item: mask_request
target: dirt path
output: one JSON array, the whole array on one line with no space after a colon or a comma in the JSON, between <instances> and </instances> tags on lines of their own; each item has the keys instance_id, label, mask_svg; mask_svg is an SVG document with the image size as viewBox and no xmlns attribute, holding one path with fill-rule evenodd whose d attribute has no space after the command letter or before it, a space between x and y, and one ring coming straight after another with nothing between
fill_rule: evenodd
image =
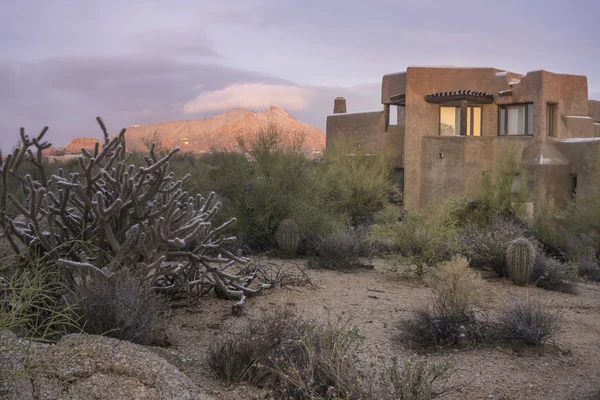
<instances>
[{"instance_id":1,"label":"dirt path","mask_svg":"<svg viewBox=\"0 0 600 400\"><path fill-rule=\"evenodd\" d=\"M488 279L485 284L490 298L485 310L490 313L502 306L505 301L516 296L533 296L539 298L548 306L564 311L564 328L556 341L565 352L549 351L539 355L535 350L516 353L507 348L479 347L459 351L451 350L430 356L435 360L450 360L454 366L444 386L455 389L443 398L450 399L509 399L548 400L586 399L591 392L600 390L600 286L596 284L579 284L577 295L549 292L533 287L518 287L499 279ZM409 315L413 307L427 304L431 298L431 292L419 278L403 278L388 270L386 261L376 260L374 269L346 273L333 271L309 270L309 275L318 288L295 288L291 290L279 290L269 295L251 299L246 307L251 315L264 308L286 303L296 308L300 315L321 323L339 316L351 319L351 323L359 328L366 338L363 357L397 356L401 359L415 354L395 338L400 321ZM247 399L264 398L265 394L259 390L243 386L226 388L212 378L205 363L205 348L224 331L237 329L248 316L238 318L231 316L230 302L209 298L192 310L178 309L170 319L168 334L174 345L170 348L157 350L180 368L195 381L221 399Z\"/></svg>"}]
</instances>

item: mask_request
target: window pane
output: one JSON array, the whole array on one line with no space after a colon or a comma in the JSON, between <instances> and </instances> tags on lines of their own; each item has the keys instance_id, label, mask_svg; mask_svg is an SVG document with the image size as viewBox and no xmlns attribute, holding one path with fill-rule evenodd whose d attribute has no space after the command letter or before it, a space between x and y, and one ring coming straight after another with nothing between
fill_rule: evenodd
<instances>
[{"instance_id":1,"label":"window pane","mask_svg":"<svg viewBox=\"0 0 600 400\"><path fill-rule=\"evenodd\" d=\"M481 118L482 108L480 107L476 107L474 108L473 109L473 126L472 131L474 136L481 136L481 125L482 121Z\"/></svg>"},{"instance_id":2,"label":"window pane","mask_svg":"<svg viewBox=\"0 0 600 400\"><path fill-rule=\"evenodd\" d=\"M525 134L529 135L533 135L533 104L528 104L527 107L528 116L527 121L528 124L526 133Z\"/></svg>"},{"instance_id":3,"label":"window pane","mask_svg":"<svg viewBox=\"0 0 600 400\"><path fill-rule=\"evenodd\" d=\"M471 135L472 128L471 125L471 121L472 107L468 107L467 110L467 131L466 133L467 135Z\"/></svg>"},{"instance_id":4,"label":"window pane","mask_svg":"<svg viewBox=\"0 0 600 400\"><path fill-rule=\"evenodd\" d=\"M457 118L456 107L440 107L440 135L449 136L456 135L459 129L460 123L459 121L460 117Z\"/></svg>"},{"instance_id":5,"label":"window pane","mask_svg":"<svg viewBox=\"0 0 600 400\"><path fill-rule=\"evenodd\" d=\"M499 124L499 135L506 135L506 127L505 125L506 111L504 107L502 107L501 109L500 107Z\"/></svg>"},{"instance_id":6,"label":"window pane","mask_svg":"<svg viewBox=\"0 0 600 400\"><path fill-rule=\"evenodd\" d=\"M507 109L508 114L507 135L525 135L525 106L512 106Z\"/></svg>"}]
</instances>

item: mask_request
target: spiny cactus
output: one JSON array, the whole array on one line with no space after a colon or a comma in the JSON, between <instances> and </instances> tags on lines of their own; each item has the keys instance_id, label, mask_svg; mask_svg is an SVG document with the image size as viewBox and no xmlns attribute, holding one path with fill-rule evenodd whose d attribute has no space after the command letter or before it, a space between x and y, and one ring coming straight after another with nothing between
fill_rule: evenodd
<instances>
[{"instance_id":1,"label":"spiny cactus","mask_svg":"<svg viewBox=\"0 0 600 400\"><path fill-rule=\"evenodd\" d=\"M524 238L517 238L509 243L506 255L506 259L508 270L508 274L515 284L520 285L524 285L528 283L531 276L535 254L535 249L532 243L528 240Z\"/></svg>"},{"instance_id":2,"label":"spiny cactus","mask_svg":"<svg viewBox=\"0 0 600 400\"><path fill-rule=\"evenodd\" d=\"M123 268L144 276L156 290L186 295L199 295L213 288L222 297L239 300L241 306L247 297L260 291L269 285L250 286L257 276L256 266L248 259L231 253L225 246L236 238L225 236L225 230L235 222L235 217L218 226L213 225L213 218L222 206L213 192L205 198L199 195L191 196L182 188L189 175L177 179L168 164L178 149L159 157L153 143L142 165L138 166L130 163L131 154L125 152L125 129L111 140L102 121L97 118L104 135L104 145L97 144L92 152L84 149L78 159L80 171L68 174L61 169L51 175L42 162L42 151L51 145L43 140L47 127L36 138L29 138L21 127L19 146L5 158L0 157L0 233L7 239L16 255L34 254L44 259L46 266L64 270L69 282L84 279L83 273L99 274L109 278ZM20 182L25 199L21 201L8 190L9 182L14 180ZM37 166L39 180L21 172L20 168L25 162ZM11 213L9 206L18 211Z\"/></svg>"},{"instance_id":3,"label":"spiny cactus","mask_svg":"<svg viewBox=\"0 0 600 400\"><path fill-rule=\"evenodd\" d=\"M276 232L276 240L279 248L282 253L285 257L293 258L296 254L297 249L300 241L300 233L299 228L296 222L291 219L286 219L281 221Z\"/></svg>"}]
</instances>

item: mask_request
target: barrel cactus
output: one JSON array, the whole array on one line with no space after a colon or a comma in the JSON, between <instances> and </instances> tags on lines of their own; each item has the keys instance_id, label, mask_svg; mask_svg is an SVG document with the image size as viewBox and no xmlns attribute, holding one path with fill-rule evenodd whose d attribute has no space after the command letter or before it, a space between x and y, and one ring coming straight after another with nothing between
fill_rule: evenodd
<instances>
[{"instance_id":1,"label":"barrel cactus","mask_svg":"<svg viewBox=\"0 0 600 400\"><path fill-rule=\"evenodd\" d=\"M279 248L282 254L286 257L293 258L296 254L300 240L300 233L299 228L296 222L291 219L286 219L281 221L276 232L276 240Z\"/></svg>"},{"instance_id":2,"label":"barrel cactus","mask_svg":"<svg viewBox=\"0 0 600 400\"><path fill-rule=\"evenodd\" d=\"M532 272L535 255L535 249L533 244L525 238L517 238L509 243L507 250L506 259L509 276L516 285L524 285L529 282Z\"/></svg>"}]
</instances>

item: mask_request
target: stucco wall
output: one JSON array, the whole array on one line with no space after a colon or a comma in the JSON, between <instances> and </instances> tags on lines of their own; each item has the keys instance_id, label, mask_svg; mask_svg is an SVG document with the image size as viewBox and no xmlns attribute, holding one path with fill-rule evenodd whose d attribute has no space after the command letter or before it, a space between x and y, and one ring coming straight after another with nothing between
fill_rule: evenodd
<instances>
[{"instance_id":1,"label":"stucco wall","mask_svg":"<svg viewBox=\"0 0 600 400\"><path fill-rule=\"evenodd\" d=\"M394 160L394 167L401 168L403 159L404 127L403 112L399 113L398 121L398 125L390 126L386 132L385 127L385 120L383 111L375 112L343 114L337 114L328 116L326 130L327 133L326 144L327 149L335 148L336 144L350 147L358 150L358 146L361 145L361 152L366 153L372 153L391 152Z\"/></svg>"},{"instance_id":2,"label":"stucco wall","mask_svg":"<svg viewBox=\"0 0 600 400\"><path fill-rule=\"evenodd\" d=\"M596 100L588 100L588 114L592 119L595 123L600 123L600 101Z\"/></svg>"},{"instance_id":3,"label":"stucco wall","mask_svg":"<svg viewBox=\"0 0 600 400\"><path fill-rule=\"evenodd\" d=\"M382 92L381 103L385 104L389 103L389 97L395 95L405 93L406 89L406 72L401 72L399 73L395 73L384 75L382 79Z\"/></svg>"},{"instance_id":4,"label":"stucco wall","mask_svg":"<svg viewBox=\"0 0 600 400\"><path fill-rule=\"evenodd\" d=\"M495 139L490 137L464 137L430 136L422 138L423 146L421 163L422 173L422 179L419 202L421 209L457 195L473 196L480 192L483 171L489 170L492 166L493 143Z\"/></svg>"},{"instance_id":5,"label":"stucco wall","mask_svg":"<svg viewBox=\"0 0 600 400\"><path fill-rule=\"evenodd\" d=\"M505 88L506 80L494 75L500 71L492 68L440 68L408 67L406 74L406 129L405 152L405 185L404 204L407 209L417 210L429 202L427 198L432 182L428 168L433 166L428 163L422 164L423 138L429 136L439 138L439 105L426 103L424 99L425 95L438 92L466 89L495 93ZM497 132L498 116L496 105L483 105L482 122L482 136L495 136ZM422 171L428 175L423 187L426 187L425 194L421 195ZM435 151L428 148L428 152Z\"/></svg>"}]
</instances>

